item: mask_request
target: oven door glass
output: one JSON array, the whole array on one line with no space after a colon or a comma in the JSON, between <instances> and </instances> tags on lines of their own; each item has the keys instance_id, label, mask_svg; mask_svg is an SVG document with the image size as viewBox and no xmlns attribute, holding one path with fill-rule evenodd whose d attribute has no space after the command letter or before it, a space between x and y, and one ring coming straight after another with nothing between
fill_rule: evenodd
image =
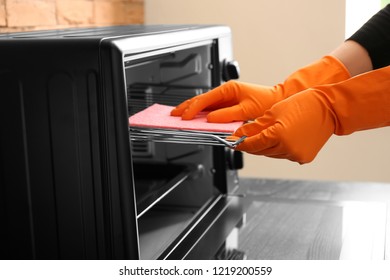
<instances>
[{"instance_id":1,"label":"oven door glass","mask_svg":"<svg viewBox=\"0 0 390 280\"><path fill-rule=\"evenodd\" d=\"M138 222L140 245L140 255L142 259L152 259L159 258L173 243L178 242L185 231L192 227L203 211L212 204L222 194L214 185L214 175L213 148L208 146L173 143L157 143L149 141L131 141L134 181L137 204ZM128 112L130 116L156 103L166 105L174 106L189 98L202 93L211 89L213 73L216 69L213 64L212 56L214 44L210 41L185 46L126 57L126 80L128 107Z\"/></svg>"}]
</instances>

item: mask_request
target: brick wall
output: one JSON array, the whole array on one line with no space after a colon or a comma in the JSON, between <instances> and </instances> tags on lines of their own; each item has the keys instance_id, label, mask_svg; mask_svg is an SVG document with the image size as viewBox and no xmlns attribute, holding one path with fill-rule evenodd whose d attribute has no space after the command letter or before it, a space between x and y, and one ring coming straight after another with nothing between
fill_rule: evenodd
<instances>
[{"instance_id":1,"label":"brick wall","mask_svg":"<svg viewBox=\"0 0 390 280\"><path fill-rule=\"evenodd\" d=\"M144 0L0 0L0 32L8 32L33 30L56 29L74 27L83 27L130 24L142 24L144 21Z\"/></svg>"}]
</instances>

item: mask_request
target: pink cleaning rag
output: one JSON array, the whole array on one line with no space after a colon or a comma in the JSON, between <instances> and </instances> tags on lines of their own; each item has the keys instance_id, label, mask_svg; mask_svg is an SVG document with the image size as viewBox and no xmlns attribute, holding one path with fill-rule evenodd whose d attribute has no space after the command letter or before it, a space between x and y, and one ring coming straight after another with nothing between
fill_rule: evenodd
<instances>
[{"instance_id":1,"label":"pink cleaning rag","mask_svg":"<svg viewBox=\"0 0 390 280\"><path fill-rule=\"evenodd\" d=\"M165 129L191 130L213 132L233 133L233 132L244 123L240 121L228 123L209 123L206 118L207 112L202 112L197 115L193 120L183 120L179 117L171 116L170 113L174 107L165 105L157 104L153 104L153 105L135 114L129 118L129 126L136 127L156 128Z\"/></svg>"}]
</instances>

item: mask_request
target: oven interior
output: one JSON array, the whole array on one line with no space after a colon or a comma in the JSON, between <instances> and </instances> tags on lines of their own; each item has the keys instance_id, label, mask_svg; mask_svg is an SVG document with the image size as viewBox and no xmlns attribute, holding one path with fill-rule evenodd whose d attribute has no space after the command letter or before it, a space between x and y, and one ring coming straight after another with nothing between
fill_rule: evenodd
<instances>
[{"instance_id":1,"label":"oven interior","mask_svg":"<svg viewBox=\"0 0 390 280\"><path fill-rule=\"evenodd\" d=\"M192 145L177 143L158 143L150 141L143 141L131 140L134 181L136 195L138 224L141 259L152 259L159 258L170 244L177 242L187 229L194 225L197 218L222 192L214 183L214 175L215 171L213 153L213 147L200 145ZM197 95L210 89L216 76L213 58L213 50L215 44L209 42L202 45L173 50L166 49L157 53L149 53L134 58L130 56L125 63L125 67L128 107L129 117L155 103L174 106L191 97Z\"/></svg>"}]
</instances>

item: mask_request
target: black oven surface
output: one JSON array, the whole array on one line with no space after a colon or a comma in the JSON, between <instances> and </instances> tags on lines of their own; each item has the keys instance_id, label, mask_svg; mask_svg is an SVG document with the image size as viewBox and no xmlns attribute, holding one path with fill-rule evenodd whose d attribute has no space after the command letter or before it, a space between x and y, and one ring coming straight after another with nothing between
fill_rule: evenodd
<instances>
[{"instance_id":1,"label":"black oven surface","mask_svg":"<svg viewBox=\"0 0 390 280\"><path fill-rule=\"evenodd\" d=\"M240 198L234 194L238 186L237 172L234 167L231 151L224 148L198 145L155 143L151 141L131 141L128 128L129 116L155 103L174 105L190 97L202 93L223 82L222 74L224 63L232 58L230 30L223 26L179 25L157 26L125 26L29 32L0 35L0 81L2 85L0 115L3 119L0 137L0 182L0 217L4 230L0 232L1 259L152 259L213 258L229 233L240 222L243 212Z\"/></svg>"}]
</instances>

